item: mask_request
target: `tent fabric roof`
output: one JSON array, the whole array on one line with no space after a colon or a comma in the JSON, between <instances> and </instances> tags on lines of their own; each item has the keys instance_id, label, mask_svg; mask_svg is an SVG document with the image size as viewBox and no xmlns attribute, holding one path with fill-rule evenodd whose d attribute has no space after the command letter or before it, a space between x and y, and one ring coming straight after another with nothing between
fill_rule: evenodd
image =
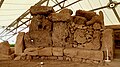
<instances>
[{"instance_id":1,"label":"tent fabric roof","mask_svg":"<svg viewBox=\"0 0 120 67\"><path fill-rule=\"evenodd\" d=\"M97 12L102 11L103 11L104 17L104 21L105 25L120 25L120 23L118 19L120 19L120 0L81 0L78 2L74 4L73 3L70 7L69 5L68 7L68 5L75 2L79 0L68 0L64 2L66 3L64 4L63 3L59 5L63 6L64 5L64 7L67 6L67 8L72 9L73 13L74 11L73 15L75 14L76 10L80 10L78 9L89 11L89 10L93 10L94 8L95 12L99 13ZM21 15L25 12L33 5L40 1L44 1L42 0L23 0L25 1L21 0L5 0L2 5L0 9L0 38L5 39L3 40L7 40L10 36L7 37L7 35L11 35L11 36L15 33L13 33L14 31L10 33L5 36L3 35L6 34L8 32L10 32L10 30L9 30L6 32L1 34L1 32L2 32L4 28L2 27L7 27L9 25ZM43 5L45 6L48 2L48 6L53 6L57 4L57 2L56 1L60 2L64 0L50 0L49 0L49 4L48 1L42 4ZM110 4L109 5L110 1L112 1L116 3L116 2L119 3L116 7L115 5L116 14L113 10L114 9L109 8L109 6L112 7L114 6L114 4ZM11 43L15 43L16 35L8 41ZM53 8L56 10L56 11L62 8L58 5ZM106 6L106 5L108 6L103 9L95 10L97 8ZM19 29L20 31L20 27L17 31L17 33ZM118 18L116 15L117 12ZM23 30L25 31L29 30L27 29L28 30ZM30 16L29 14L28 16Z\"/></svg>"},{"instance_id":2,"label":"tent fabric roof","mask_svg":"<svg viewBox=\"0 0 120 67\"><path fill-rule=\"evenodd\" d=\"M11 0L5 0L3 3L1 8L0 9L0 26L7 26L11 23L18 17L33 5L39 1L40 0L28 0L30 1L26 0L22 1L23 0L13 0L15 1ZM75 11L79 9L84 10L90 10L103 6L107 5L109 2L109 0L83 0L79 1L79 2L68 7L69 8L73 10L75 14ZM114 13L111 9L107 8L103 9L99 9L104 12L105 20L105 25L113 25L120 24L116 17ZM76 0L68 0L65 2L65 6L75 1ZM119 16L120 16L120 5L119 5L114 9L116 9ZM55 5L56 4L52 2L54 1L55 3L55 0L50 0L49 5L50 6L51 6ZM57 10L61 8L60 7L58 6L53 9ZM114 0L112 1L120 2L120 0ZM64 1L62 0L58 0L58 2ZM44 5L47 3L42 4ZM97 12L100 10L95 11Z\"/></svg>"}]
</instances>

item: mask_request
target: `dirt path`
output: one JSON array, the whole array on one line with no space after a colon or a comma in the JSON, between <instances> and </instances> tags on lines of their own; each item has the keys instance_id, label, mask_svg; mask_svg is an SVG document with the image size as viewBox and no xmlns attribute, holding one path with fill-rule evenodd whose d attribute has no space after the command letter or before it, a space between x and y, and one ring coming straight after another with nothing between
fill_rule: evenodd
<instances>
[{"instance_id":1,"label":"dirt path","mask_svg":"<svg viewBox=\"0 0 120 67\"><path fill-rule=\"evenodd\" d=\"M119 67L120 65L120 60L117 59L111 62L112 63L99 64L100 65L96 64L92 64L84 63L73 62L63 61L59 61L47 60L43 61L44 63L45 64L41 66L40 63L42 61L38 60L40 61L36 60L38 61L12 61L14 60L8 61L0 61L0 67Z\"/></svg>"}]
</instances>

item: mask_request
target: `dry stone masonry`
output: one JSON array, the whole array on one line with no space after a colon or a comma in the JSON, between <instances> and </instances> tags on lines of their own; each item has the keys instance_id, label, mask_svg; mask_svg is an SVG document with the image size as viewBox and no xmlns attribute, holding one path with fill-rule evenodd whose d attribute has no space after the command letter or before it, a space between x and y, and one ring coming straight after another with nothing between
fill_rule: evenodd
<instances>
[{"instance_id":1,"label":"dry stone masonry","mask_svg":"<svg viewBox=\"0 0 120 67\"><path fill-rule=\"evenodd\" d=\"M104 60L105 57L104 52L105 54L105 50L103 49L107 48L103 46L103 44L105 45L108 43L110 43L111 45L108 46L111 52L112 51L114 51L110 48L113 43L108 42L104 43L104 40L106 40L106 37L102 37L107 35L111 38L112 36L108 35L110 34L105 34L108 33L110 31L110 33L111 35L112 31L109 30L103 31L105 30L103 24L103 17L102 12L99 12L99 14L95 14L97 13L91 11L77 10L75 15L73 16L71 16L73 12L69 9L66 9L66 8L62 10L58 13L56 13L52 7L44 6L32 6L30 9L31 14L33 17L31 21L31 23L29 27L29 32L25 33L19 33L18 37L17 38L16 48L17 48L15 52L18 54L21 53L21 55L20 55L22 59L31 59L38 58L43 59L62 60L75 61L79 61L86 62L90 60L91 61L100 61ZM112 55L110 53L109 57L111 58ZM20 46L18 49L17 46ZM23 48L24 45L24 50ZM18 57L20 60L19 56Z\"/></svg>"}]
</instances>

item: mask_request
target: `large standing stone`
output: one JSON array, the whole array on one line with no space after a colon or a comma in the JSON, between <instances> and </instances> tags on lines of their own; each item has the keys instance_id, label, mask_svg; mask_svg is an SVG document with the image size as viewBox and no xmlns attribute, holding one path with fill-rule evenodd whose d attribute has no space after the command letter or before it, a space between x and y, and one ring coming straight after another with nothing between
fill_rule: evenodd
<instances>
[{"instance_id":1,"label":"large standing stone","mask_svg":"<svg viewBox=\"0 0 120 67\"><path fill-rule=\"evenodd\" d=\"M25 48L28 48L35 47L34 42L33 44L33 40L30 36L30 33L28 31L26 34L25 32L24 38Z\"/></svg>"},{"instance_id":2,"label":"large standing stone","mask_svg":"<svg viewBox=\"0 0 120 67\"><path fill-rule=\"evenodd\" d=\"M44 6L32 6L30 9L30 13L33 15L39 14L42 15L47 15L54 12L54 9L52 7Z\"/></svg>"},{"instance_id":3,"label":"large standing stone","mask_svg":"<svg viewBox=\"0 0 120 67\"><path fill-rule=\"evenodd\" d=\"M68 35L68 31L67 24L62 22L58 22L60 23L53 23L53 29L52 36L53 46L60 47L58 46L63 46L65 43L65 39Z\"/></svg>"},{"instance_id":4,"label":"large standing stone","mask_svg":"<svg viewBox=\"0 0 120 67\"><path fill-rule=\"evenodd\" d=\"M108 48L108 56L111 58L109 59L113 59L114 50L113 52L114 47L114 43L113 34L113 30L111 29L105 29L103 32L102 44L102 48L103 50L107 50Z\"/></svg>"},{"instance_id":5,"label":"large standing stone","mask_svg":"<svg viewBox=\"0 0 120 67\"><path fill-rule=\"evenodd\" d=\"M19 32L18 37L17 35L17 40L15 46L15 54L18 55L22 53L23 53L24 45L24 41L23 37L24 39L24 34L26 33L22 32Z\"/></svg>"},{"instance_id":6,"label":"large standing stone","mask_svg":"<svg viewBox=\"0 0 120 67\"><path fill-rule=\"evenodd\" d=\"M53 56L63 56L63 49L65 48L61 47L53 47L52 52L53 52Z\"/></svg>"},{"instance_id":7,"label":"large standing stone","mask_svg":"<svg viewBox=\"0 0 120 67\"><path fill-rule=\"evenodd\" d=\"M10 43L9 45L8 41L4 41L6 42L1 42L0 45L0 53L2 54L9 55L10 53Z\"/></svg>"},{"instance_id":8,"label":"large standing stone","mask_svg":"<svg viewBox=\"0 0 120 67\"><path fill-rule=\"evenodd\" d=\"M33 41L32 42L34 43L34 47L47 47L51 45L52 45L51 37L50 32L49 32L45 30L42 30L38 31L30 32L30 36Z\"/></svg>"},{"instance_id":9,"label":"large standing stone","mask_svg":"<svg viewBox=\"0 0 120 67\"><path fill-rule=\"evenodd\" d=\"M30 27L28 28L30 28L29 31L30 32L35 31L44 30L51 31L51 27L52 23L47 19L46 18L45 16L40 15L36 15L35 17L34 15L31 21Z\"/></svg>"}]
</instances>

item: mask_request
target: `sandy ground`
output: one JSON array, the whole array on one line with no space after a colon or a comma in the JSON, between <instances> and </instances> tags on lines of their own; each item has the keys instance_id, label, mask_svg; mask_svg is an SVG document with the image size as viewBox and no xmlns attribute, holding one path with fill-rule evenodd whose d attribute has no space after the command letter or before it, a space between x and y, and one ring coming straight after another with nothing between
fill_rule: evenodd
<instances>
[{"instance_id":1,"label":"sandy ground","mask_svg":"<svg viewBox=\"0 0 120 67\"><path fill-rule=\"evenodd\" d=\"M37 60L36 62L36 60L30 61L17 61L11 60L7 61L9 60L5 61L0 61L0 67L120 67L120 59L114 59L112 62L108 63L93 64L87 63L72 62L68 61L60 61L50 60L46 60L42 61L44 62L44 65L40 65L41 60Z\"/></svg>"}]
</instances>

